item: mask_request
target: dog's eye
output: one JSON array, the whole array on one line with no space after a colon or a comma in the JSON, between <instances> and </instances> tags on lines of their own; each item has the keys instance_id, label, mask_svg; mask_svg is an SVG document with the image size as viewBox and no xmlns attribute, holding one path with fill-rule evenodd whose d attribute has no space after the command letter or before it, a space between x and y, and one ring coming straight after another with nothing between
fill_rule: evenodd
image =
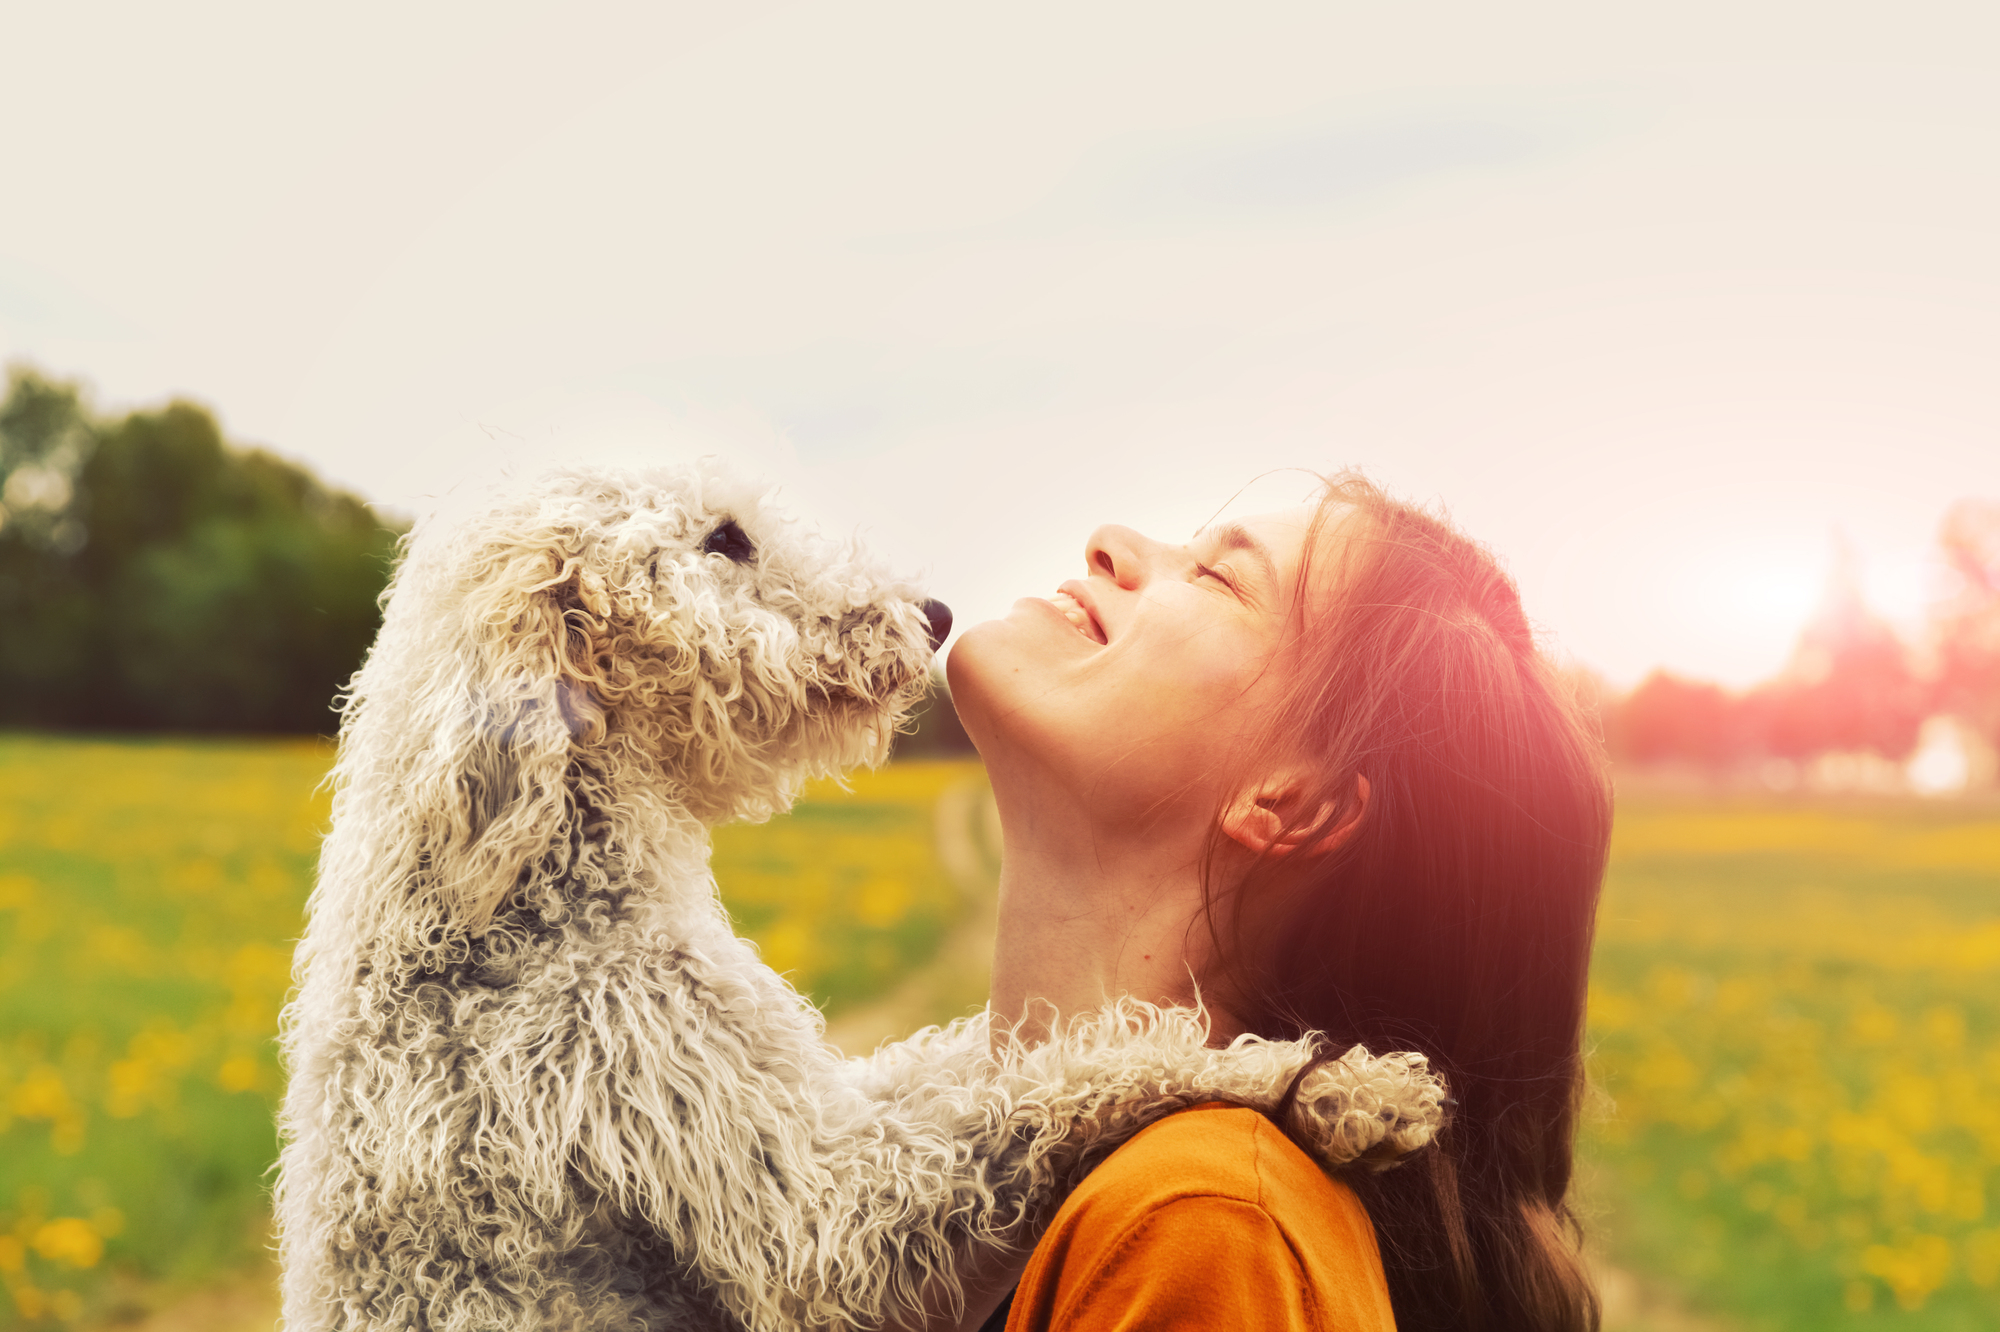
<instances>
[{"instance_id":1,"label":"dog's eye","mask_svg":"<svg viewBox=\"0 0 2000 1332\"><path fill-rule=\"evenodd\" d=\"M727 520L709 533L702 543L701 549L704 554L720 554L737 563L747 563L755 553L753 544L734 520Z\"/></svg>"}]
</instances>

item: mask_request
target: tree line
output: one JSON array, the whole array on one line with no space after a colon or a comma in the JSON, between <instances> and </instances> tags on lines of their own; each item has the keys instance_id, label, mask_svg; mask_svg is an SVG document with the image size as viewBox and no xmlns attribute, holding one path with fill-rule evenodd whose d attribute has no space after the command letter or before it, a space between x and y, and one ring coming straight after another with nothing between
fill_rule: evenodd
<instances>
[{"instance_id":1,"label":"tree line","mask_svg":"<svg viewBox=\"0 0 2000 1332\"><path fill-rule=\"evenodd\" d=\"M77 385L13 366L0 407L0 727L231 733L331 733L333 700L371 643L401 527L290 461L227 443L212 413L187 400L113 417L94 413ZM1938 541L1956 587L1936 609L1923 650L1913 650L1863 604L1852 569L1838 571L1827 600L1783 673L1744 693L1658 671L1623 698L1600 697L1608 746L1621 760L1724 768L1767 757L1800 759L1831 751L1871 751L1895 760L1909 755L1924 718L1948 712L2000 747L2000 503L1962 502L1946 517ZM970 753L971 747L941 686L896 746L902 755Z\"/></svg>"},{"instance_id":2,"label":"tree line","mask_svg":"<svg viewBox=\"0 0 2000 1332\"><path fill-rule=\"evenodd\" d=\"M0 405L0 726L68 730L331 734L335 695L359 665L379 625L378 598L387 580L402 527L288 461L227 443L211 411L186 400L114 417L94 413L78 386L16 365ZM940 680L895 746L899 757L954 756L973 752Z\"/></svg>"},{"instance_id":3,"label":"tree line","mask_svg":"<svg viewBox=\"0 0 2000 1332\"><path fill-rule=\"evenodd\" d=\"M378 626L378 598L390 571L399 530L357 498L329 487L301 467L265 452L228 444L211 412L187 400L113 417L92 412L79 387L16 365L0 405L0 725L40 728L239 733L332 733L334 695L359 664Z\"/></svg>"}]
</instances>

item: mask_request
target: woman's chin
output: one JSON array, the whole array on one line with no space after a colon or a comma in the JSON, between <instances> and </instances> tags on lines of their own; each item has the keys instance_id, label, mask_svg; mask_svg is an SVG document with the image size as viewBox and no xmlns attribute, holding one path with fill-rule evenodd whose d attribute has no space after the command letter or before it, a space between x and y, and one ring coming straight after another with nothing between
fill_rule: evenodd
<instances>
[{"instance_id":1,"label":"woman's chin","mask_svg":"<svg viewBox=\"0 0 2000 1332\"><path fill-rule=\"evenodd\" d=\"M983 755L993 746L1007 747L1009 740L1000 731L1034 731L1049 721L1046 712L1070 691L1053 687L1073 658L1092 648L1049 602L1024 598L1003 618L979 622L962 631L945 655L946 682L963 725ZM1027 743L1026 736L1015 736L1014 742Z\"/></svg>"},{"instance_id":2,"label":"woman's chin","mask_svg":"<svg viewBox=\"0 0 2000 1332\"><path fill-rule=\"evenodd\" d=\"M1004 629L1004 622L987 620L962 629L946 653L944 661L946 684L962 722L977 744L979 737L975 719L985 711L982 705L989 693L998 653L1004 649L1004 642L995 643L996 630Z\"/></svg>"}]
</instances>

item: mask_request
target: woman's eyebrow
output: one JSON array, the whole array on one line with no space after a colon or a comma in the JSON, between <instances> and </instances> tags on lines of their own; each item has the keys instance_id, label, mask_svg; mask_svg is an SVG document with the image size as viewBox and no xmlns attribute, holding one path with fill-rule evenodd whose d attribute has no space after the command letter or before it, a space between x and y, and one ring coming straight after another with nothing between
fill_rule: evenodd
<instances>
[{"instance_id":1,"label":"woman's eyebrow","mask_svg":"<svg viewBox=\"0 0 2000 1332\"><path fill-rule=\"evenodd\" d=\"M1197 540L1205 537L1214 541L1224 550L1244 550L1262 564L1264 573L1272 582L1276 582L1276 565L1267 546L1239 523L1231 522L1209 528L1197 534Z\"/></svg>"}]
</instances>

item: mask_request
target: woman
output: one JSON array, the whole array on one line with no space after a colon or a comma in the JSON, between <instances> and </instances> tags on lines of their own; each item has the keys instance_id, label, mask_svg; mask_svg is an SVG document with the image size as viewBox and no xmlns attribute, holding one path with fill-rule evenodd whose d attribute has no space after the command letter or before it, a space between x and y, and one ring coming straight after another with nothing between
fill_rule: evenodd
<instances>
[{"instance_id":1,"label":"woman","mask_svg":"<svg viewBox=\"0 0 2000 1332\"><path fill-rule=\"evenodd\" d=\"M1007 1316L1007 1328L1389 1326L1404 1329L1593 1329L1598 1317L1567 1198L1582 1076L1580 1049L1589 944L1611 817L1598 749L1535 643L1514 588L1488 553L1442 522L1345 475L1307 507L1209 527L1184 546L1107 526L1086 545L1086 576L966 633L947 662L954 700L991 774L1006 844L991 1007L1024 1029L1122 994L1207 1007L1215 1036L1325 1034L1328 1055L1354 1044L1428 1054L1455 1098L1451 1121L1433 1146L1398 1168L1328 1181L1272 1126L1239 1108L1201 1109L1170 1117L1116 1153L1070 1197L1030 1261Z\"/></svg>"}]
</instances>

